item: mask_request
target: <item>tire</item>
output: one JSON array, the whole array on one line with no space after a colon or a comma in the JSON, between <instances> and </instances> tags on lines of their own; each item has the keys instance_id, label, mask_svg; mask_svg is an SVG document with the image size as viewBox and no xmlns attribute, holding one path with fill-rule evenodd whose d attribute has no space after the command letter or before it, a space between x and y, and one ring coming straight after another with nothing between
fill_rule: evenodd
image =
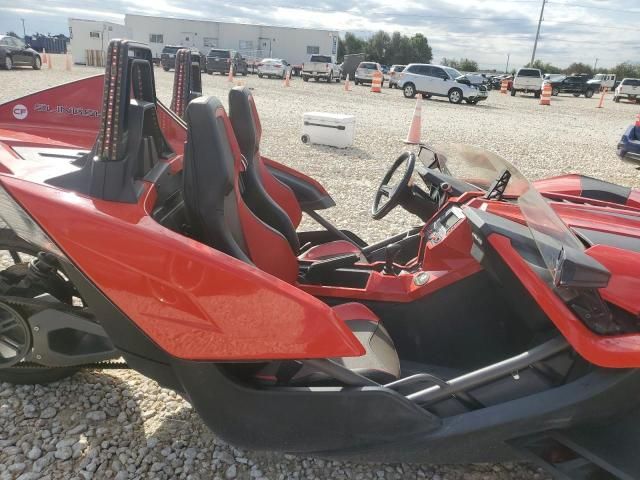
<instances>
[{"instance_id":1,"label":"tire","mask_svg":"<svg viewBox=\"0 0 640 480\"><path fill-rule=\"evenodd\" d=\"M591 98L593 96L594 92L593 90L589 89L585 91L585 97L587 98Z\"/></svg>"},{"instance_id":2,"label":"tire","mask_svg":"<svg viewBox=\"0 0 640 480\"><path fill-rule=\"evenodd\" d=\"M615 97L613 98L614 102L619 103L620 101L620 97Z\"/></svg>"},{"instance_id":3,"label":"tire","mask_svg":"<svg viewBox=\"0 0 640 480\"><path fill-rule=\"evenodd\" d=\"M208 71L207 69L206 73L209 75L212 75L214 73L212 71Z\"/></svg>"},{"instance_id":4,"label":"tire","mask_svg":"<svg viewBox=\"0 0 640 480\"><path fill-rule=\"evenodd\" d=\"M7 70L12 70L13 66L12 57L8 55L5 58L5 67L3 67Z\"/></svg>"},{"instance_id":5,"label":"tire","mask_svg":"<svg viewBox=\"0 0 640 480\"><path fill-rule=\"evenodd\" d=\"M391 82L388 83L388 88L391 89L393 88L393 84L392 86Z\"/></svg>"},{"instance_id":6,"label":"tire","mask_svg":"<svg viewBox=\"0 0 640 480\"><path fill-rule=\"evenodd\" d=\"M573 93L573 96L577 98L578 97L581 95L578 93Z\"/></svg>"},{"instance_id":7,"label":"tire","mask_svg":"<svg viewBox=\"0 0 640 480\"><path fill-rule=\"evenodd\" d=\"M558 96L560 92L558 88L553 88L552 91L552 96Z\"/></svg>"},{"instance_id":8,"label":"tire","mask_svg":"<svg viewBox=\"0 0 640 480\"><path fill-rule=\"evenodd\" d=\"M511 91L511 96L514 97L516 96L516 90L512 88Z\"/></svg>"},{"instance_id":9,"label":"tire","mask_svg":"<svg viewBox=\"0 0 640 480\"><path fill-rule=\"evenodd\" d=\"M263 78L263 74L259 73L258 76L258 78Z\"/></svg>"},{"instance_id":10,"label":"tire","mask_svg":"<svg viewBox=\"0 0 640 480\"><path fill-rule=\"evenodd\" d=\"M332 83L333 81L333 74L331 71L328 76L326 78L326 82L328 83Z\"/></svg>"},{"instance_id":11,"label":"tire","mask_svg":"<svg viewBox=\"0 0 640 480\"><path fill-rule=\"evenodd\" d=\"M415 98L417 92L413 83L408 83L404 85L403 90L403 94L405 98Z\"/></svg>"},{"instance_id":12,"label":"tire","mask_svg":"<svg viewBox=\"0 0 640 480\"><path fill-rule=\"evenodd\" d=\"M457 88L453 88L449 91L448 96L449 102L455 104L459 104L462 102L463 98L463 92L459 89Z\"/></svg>"},{"instance_id":13,"label":"tire","mask_svg":"<svg viewBox=\"0 0 640 480\"><path fill-rule=\"evenodd\" d=\"M302 78L304 82L308 82L309 81L309 77L305 76L302 77Z\"/></svg>"},{"instance_id":14,"label":"tire","mask_svg":"<svg viewBox=\"0 0 640 480\"><path fill-rule=\"evenodd\" d=\"M309 143L310 139L308 135L305 134L301 136L301 141L305 144Z\"/></svg>"},{"instance_id":15,"label":"tire","mask_svg":"<svg viewBox=\"0 0 640 480\"><path fill-rule=\"evenodd\" d=\"M536 98L537 99L541 97L541 91L537 91L535 92L534 93L534 98Z\"/></svg>"},{"instance_id":16,"label":"tire","mask_svg":"<svg viewBox=\"0 0 640 480\"><path fill-rule=\"evenodd\" d=\"M354 80L354 83L357 87L359 85L359 81L358 80Z\"/></svg>"},{"instance_id":17,"label":"tire","mask_svg":"<svg viewBox=\"0 0 640 480\"><path fill-rule=\"evenodd\" d=\"M40 70L42 65L41 60L39 55L36 55L33 60L32 67L35 70Z\"/></svg>"},{"instance_id":18,"label":"tire","mask_svg":"<svg viewBox=\"0 0 640 480\"><path fill-rule=\"evenodd\" d=\"M0 369L0 382L6 382L14 384L44 384L54 382L70 376L76 373L80 367L62 367L28 366L14 366ZM9 229L4 228L0 230L0 250L18 252L25 254L34 256L38 253L39 249L26 242L17 236Z\"/></svg>"},{"instance_id":19,"label":"tire","mask_svg":"<svg viewBox=\"0 0 640 480\"><path fill-rule=\"evenodd\" d=\"M430 94L425 93L424 95L423 93L423 98L425 99L429 99L433 96Z\"/></svg>"},{"instance_id":20,"label":"tire","mask_svg":"<svg viewBox=\"0 0 640 480\"><path fill-rule=\"evenodd\" d=\"M248 74L248 68L247 68L243 71L242 76L246 77Z\"/></svg>"},{"instance_id":21,"label":"tire","mask_svg":"<svg viewBox=\"0 0 640 480\"><path fill-rule=\"evenodd\" d=\"M164 66L162 67L165 72L169 72L170 68L169 70L169 67L166 67Z\"/></svg>"}]
</instances>

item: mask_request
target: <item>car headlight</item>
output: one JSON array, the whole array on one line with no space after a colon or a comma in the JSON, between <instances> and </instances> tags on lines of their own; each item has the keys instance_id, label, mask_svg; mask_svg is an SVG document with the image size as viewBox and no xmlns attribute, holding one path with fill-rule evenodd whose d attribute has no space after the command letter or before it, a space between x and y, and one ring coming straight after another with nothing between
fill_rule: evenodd
<instances>
[{"instance_id":1,"label":"car headlight","mask_svg":"<svg viewBox=\"0 0 640 480\"><path fill-rule=\"evenodd\" d=\"M32 218L10 195L0 183L0 218L13 232L24 240L44 250L66 259L66 257L59 248L48 236Z\"/></svg>"}]
</instances>

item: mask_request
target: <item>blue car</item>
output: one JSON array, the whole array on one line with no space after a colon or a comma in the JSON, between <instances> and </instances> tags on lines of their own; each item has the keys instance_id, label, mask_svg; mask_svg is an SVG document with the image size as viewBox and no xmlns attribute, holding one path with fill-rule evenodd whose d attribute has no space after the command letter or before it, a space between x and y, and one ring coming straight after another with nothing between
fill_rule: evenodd
<instances>
[{"instance_id":1,"label":"blue car","mask_svg":"<svg viewBox=\"0 0 640 480\"><path fill-rule=\"evenodd\" d=\"M617 153L620 158L625 161L640 162L640 119L639 117L635 124L630 126L623 135L617 147Z\"/></svg>"}]
</instances>

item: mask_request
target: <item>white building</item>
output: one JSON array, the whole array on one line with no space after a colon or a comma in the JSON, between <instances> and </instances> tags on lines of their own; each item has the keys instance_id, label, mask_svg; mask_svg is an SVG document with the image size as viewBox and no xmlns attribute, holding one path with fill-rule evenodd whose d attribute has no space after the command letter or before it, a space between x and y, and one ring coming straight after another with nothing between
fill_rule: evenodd
<instances>
[{"instance_id":1,"label":"white building","mask_svg":"<svg viewBox=\"0 0 640 480\"><path fill-rule=\"evenodd\" d=\"M125 25L118 25L120 34L114 36L115 28L111 30L109 38L129 38L150 45L154 58L159 58L163 45L178 45L196 48L205 54L213 47L237 50L246 57L253 58L275 57L284 59L296 65L307 60L309 55L317 53L337 57L338 31L244 24L209 21L180 19L126 14ZM94 30L85 28L86 20L69 19L70 29L73 33L71 43L75 62L81 63L82 55L76 56L76 52L94 48L97 40L92 32L102 29L102 25L109 22L93 22L96 26ZM104 37L104 51L109 41ZM76 29L82 29L82 33L75 34Z\"/></svg>"},{"instance_id":2,"label":"white building","mask_svg":"<svg viewBox=\"0 0 640 480\"><path fill-rule=\"evenodd\" d=\"M74 62L78 64L86 64L86 55L88 50L105 52L111 39L116 38L131 38L131 32L125 25L109 22L69 18L70 42L70 47Z\"/></svg>"}]
</instances>

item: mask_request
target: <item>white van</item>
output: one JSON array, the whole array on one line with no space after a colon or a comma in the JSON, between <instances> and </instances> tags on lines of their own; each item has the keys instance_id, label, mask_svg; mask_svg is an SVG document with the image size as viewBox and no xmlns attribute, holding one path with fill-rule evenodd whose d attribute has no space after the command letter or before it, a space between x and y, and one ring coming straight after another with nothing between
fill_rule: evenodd
<instances>
[{"instance_id":1,"label":"white van","mask_svg":"<svg viewBox=\"0 0 640 480\"><path fill-rule=\"evenodd\" d=\"M527 68L520 68L516 74L513 81L513 85L511 91L511 96L515 96L517 92L534 93L535 98L539 98L541 94L543 79L542 73L539 69Z\"/></svg>"}]
</instances>

